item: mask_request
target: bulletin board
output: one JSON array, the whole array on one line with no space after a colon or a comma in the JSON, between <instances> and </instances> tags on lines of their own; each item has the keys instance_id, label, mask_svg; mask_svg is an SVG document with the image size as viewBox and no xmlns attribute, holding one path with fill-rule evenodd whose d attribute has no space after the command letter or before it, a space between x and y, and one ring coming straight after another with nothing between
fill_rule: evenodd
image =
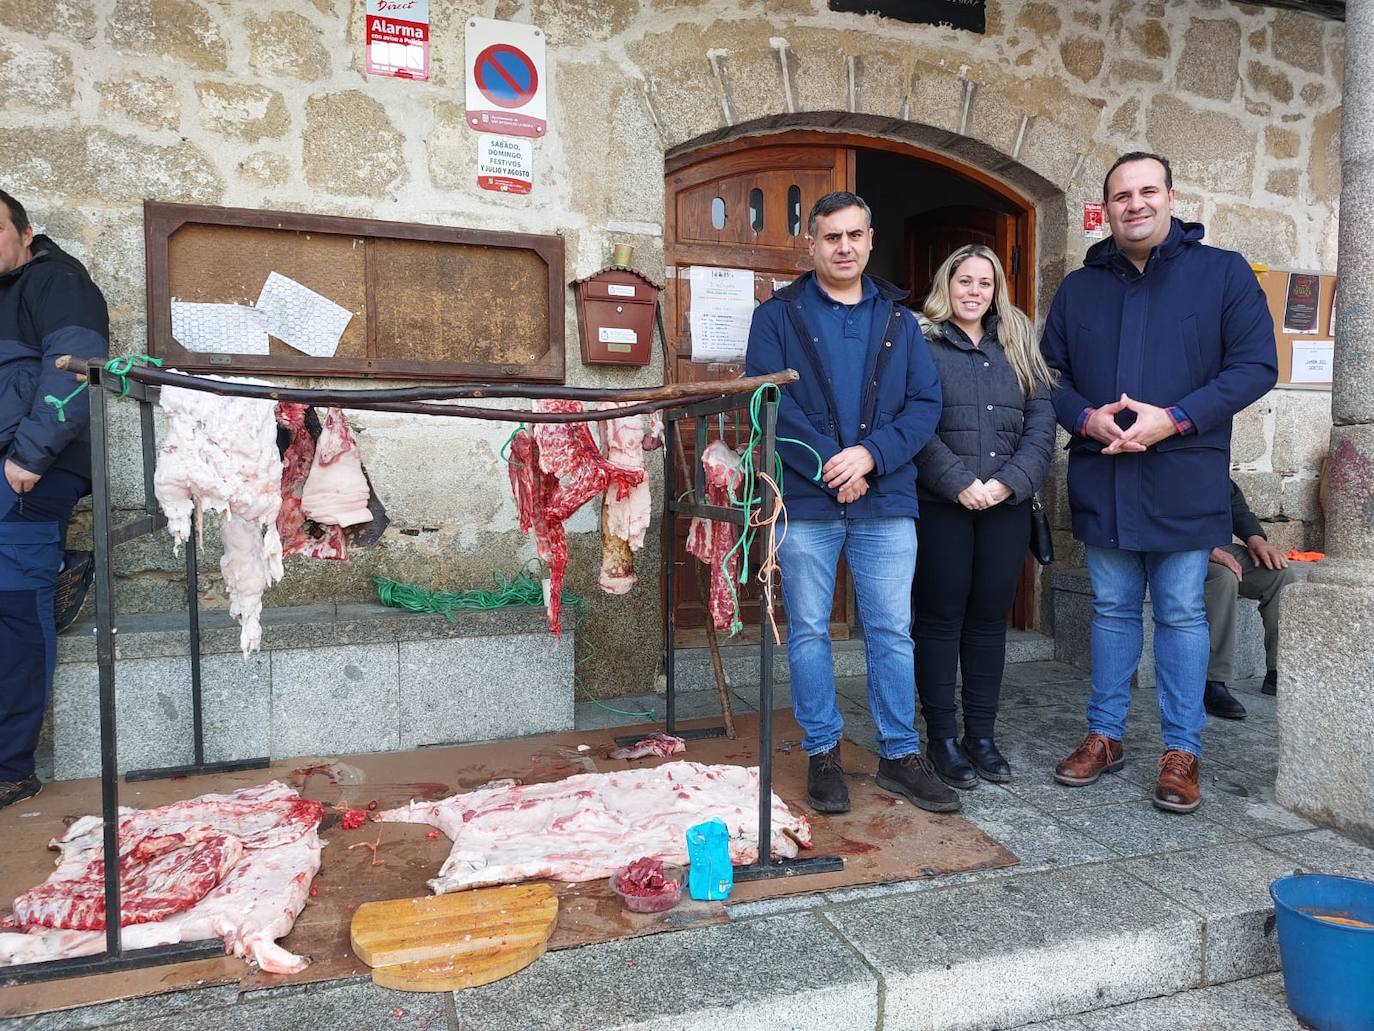
<instances>
[{"instance_id":1,"label":"bulletin board","mask_svg":"<svg viewBox=\"0 0 1374 1031\"><path fill-rule=\"evenodd\" d=\"M1301 358L1312 351L1303 345L1334 341L1333 309L1337 288L1336 275L1299 270L1268 269L1255 272L1266 297L1274 325L1279 369L1278 385L1305 389L1330 389L1329 372L1324 378L1304 381ZM1316 332L1302 332L1293 326L1313 323ZM1300 360L1298 371L1294 367L1295 343ZM1317 289L1315 297L1310 294L1313 286Z\"/></svg>"},{"instance_id":2,"label":"bulletin board","mask_svg":"<svg viewBox=\"0 0 1374 1031\"><path fill-rule=\"evenodd\" d=\"M561 237L284 212L159 203L145 202L148 305L148 353L183 371L262 373L309 376L563 382L564 376L564 251ZM306 350L276 335L276 324L256 321L266 306L263 290L274 273L308 304L326 301L319 311L344 324L330 335L321 328L331 320L318 317L304 326L311 339ZM239 333L219 318L252 315L253 328ZM203 304L206 322L192 334L186 312ZM265 342L256 327L272 325ZM174 329L174 304L182 338Z\"/></svg>"}]
</instances>

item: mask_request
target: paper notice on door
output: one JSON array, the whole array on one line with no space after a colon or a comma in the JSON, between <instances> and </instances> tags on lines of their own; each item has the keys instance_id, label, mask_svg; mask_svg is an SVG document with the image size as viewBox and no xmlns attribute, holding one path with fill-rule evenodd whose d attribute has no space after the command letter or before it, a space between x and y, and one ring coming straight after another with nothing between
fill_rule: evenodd
<instances>
[{"instance_id":1,"label":"paper notice on door","mask_svg":"<svg viewBox=\"0 0 1374 1031\"><path fill-rule=\"evenodd\" d=\"M313 290L277 272L270 272L257 301L257 308L266 315L268 331L283 342L295 349L315 357L330 358L334 356L343 333L353 313Z\"/></svg>"},{"instance_id":2,"label":"paper notice on door","mask_svg":"<svg viewBox=\"0 0 1374 1031\"><path fill-rule=\"evenodd\" d=\"M189 302L171 299L172 338L184 348L192 352L246 355L269 355L269 343L265 317L256 308L240 304Z\"/></svg>"},{"instance_id":3,"label":"paper notice on door","mask_svg":"<svg viewBox=\"0 0 1374 1031\"><path fill-rule=\"evenodd\" d=\"M744 359L750 324L755 306L754 293L754 274L751 270L695 266L690 269L690 287L691 293L690 326L692 345L692 362L738 362Z\"/></svg>"},{"instance_id":4,"label":"paper notice on door","mask_svg":"<svg viewBox=\"0 0 1374 1031\"><path fill-rule=\"evenodd\" d=\"M1292 343L1291 383L1322 384L1331 384L1334 361L1334 341L1314 341L1296 341Z\"/></svg>"}]
</instances>

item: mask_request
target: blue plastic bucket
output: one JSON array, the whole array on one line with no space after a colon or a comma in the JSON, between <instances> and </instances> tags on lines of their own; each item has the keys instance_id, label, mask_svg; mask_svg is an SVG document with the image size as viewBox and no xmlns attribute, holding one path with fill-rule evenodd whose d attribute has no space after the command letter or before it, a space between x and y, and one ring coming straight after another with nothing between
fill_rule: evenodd
<instances>
[{"instance_id":1,"label":"blue plastic bucket","mask_svg":"<svg viewBox=\"0 0 1374 1031\"><path fill-rule=\"evenodd\" d=\"M1269 886L1275 906L1277 934L1286 995L1293 1014L1319 1031L1371 1031L1374 1027L1374 881L1321 874L1298 874L1279 878Z\"/></svg>"}]
</instances>

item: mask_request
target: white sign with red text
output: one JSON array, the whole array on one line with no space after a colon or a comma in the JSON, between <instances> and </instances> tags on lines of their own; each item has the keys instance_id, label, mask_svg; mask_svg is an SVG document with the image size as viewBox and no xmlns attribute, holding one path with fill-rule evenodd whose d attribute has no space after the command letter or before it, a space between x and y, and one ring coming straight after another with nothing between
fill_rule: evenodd
<instances>
[{"instance_id":1,"label":"white sign with red text","mask_svg":"<svg viewBox=\"0 0 1374 1031\"><path fill-rule=\"evenodd\" d=\"M368 74L398 77L424 81L429 79L429 0L366 0L366 70Z\"/></svg>"},{"instance_id":2,"label":"white sign with red text","mask_svg":"<svg viewBox=\"0 0 1374 1031\"><path fill-rule=\"evenodd\" d=\"M467 19L466 40L466 109L468 125L476 131L527 137L543 137L547 128L546 104L547 86L545 60L545 39L541 30L532 25L474 17Z\"/></svg>"},{"instance_id":3,"label":"white sign with red text","mask_svg":"<svg viewBox=\"0 0 1374 1031\"><path fill-rule=\"evenodd\" d=\"M529 194L532 189L533 178L532 163L532 142L528 139L483 134L479 139L478 150L478 184L482 189L499 192L517 194Z\"/></svg>"}]
</instances>

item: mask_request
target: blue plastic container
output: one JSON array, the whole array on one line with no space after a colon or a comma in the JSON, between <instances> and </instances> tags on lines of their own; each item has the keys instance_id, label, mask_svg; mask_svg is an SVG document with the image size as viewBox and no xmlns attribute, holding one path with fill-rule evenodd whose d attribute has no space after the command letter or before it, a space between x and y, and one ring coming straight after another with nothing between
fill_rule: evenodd
<instances>
[{"instance_id":1,"label":"blue plastic container","mask_svg":"<svg viewBox=\"0 0 1374 1031\"><path fill-rule=\"evenodd\" d=\"M733 871L728 848L729 832L724 822L717 818L690 827L685 833L690 865L688 883L691 898L698 900L723 900L730 896L733 886Z\"/></svg>"},{"instance_id":2,"label":"blue plastic container","mask_svg":"<svg viewBox=\"0 0 1374 1031\"><path fill-rule=\"evenodd\" d=\"M1295 1016L1319 1031L1371 1031L1374 1027L1374 881L1321 874L1299 874L1278 878L1269 887L1275 906L1277 935L1288 1003ZM1339 923L1321 916L1359 923Z\"/></svg>"}]
</instances>

